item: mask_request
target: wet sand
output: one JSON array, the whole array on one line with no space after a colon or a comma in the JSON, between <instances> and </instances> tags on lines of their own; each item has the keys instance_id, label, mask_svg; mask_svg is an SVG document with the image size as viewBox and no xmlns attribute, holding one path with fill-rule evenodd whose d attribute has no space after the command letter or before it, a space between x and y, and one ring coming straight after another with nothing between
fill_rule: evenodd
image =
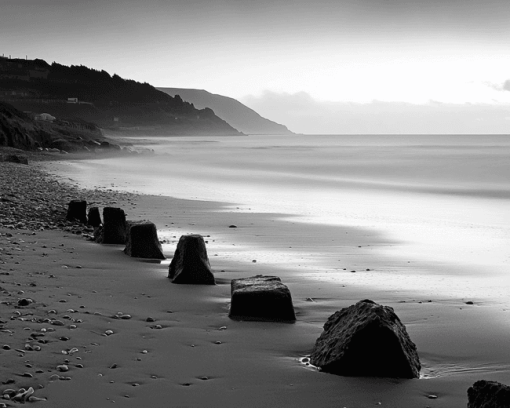
<instances>
[{"instance_id":1,"label":"wet sand","mask_svg":"<svg viewBox=\"0 0 510 408\"><path fill-rule=\"evenodd\" d=\"M121 246L96 244L70 232L0 228L1 343L11 349L1 349L1 382L13 379L13 384L2 384L2 389L33 386L37 397L48 399L35 404L54 407L107 407L114 402L123 407L219 407L232 406L255 407L365 407L369 406L406 407L466 407L468 387L481 378L510 384L510 360L506 345L510 333L509 310L499 302L409 290L405 287L374 286L382 273L412 276L417 273L415 264L382 256L375 248L393 243L365 228L315 225L303 232L301 224L279 214L240 212L221 203L152 196L131 196L124 201L116 196L114 205L125 209L129 219L151 219L163 233L165 255L170 259L180 234L199 233L206 237L210 261L218 282L216 286L173 285L167 278L168 262L152 263L123 255ZM423 366L421 379L407 380L341 377L320 372L299 362L310 352L329 315L364 298L393 307L416 344ZM229 279L257 274L278 274L291 291L298 318L295 324L232 321L228 317ZM326 269L313 267L319 258L312 248L335 259L338 267ZM272 247L282 257L280 261L262 248ZM35 300L28 306L16 305L21 297ZM58 372L57 365L66 364L70 371ZM40 351L24 350L26 345L42 347ZM50 324L54 320L62 321L63 325ZM121 319L119 312L132 318Z\"/></svg>"}]
</instances>

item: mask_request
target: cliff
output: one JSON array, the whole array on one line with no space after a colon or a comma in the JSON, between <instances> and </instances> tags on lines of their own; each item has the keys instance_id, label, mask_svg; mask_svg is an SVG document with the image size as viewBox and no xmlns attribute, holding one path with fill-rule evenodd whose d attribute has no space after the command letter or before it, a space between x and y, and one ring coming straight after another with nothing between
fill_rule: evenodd
<instances>
[{"instance_id":1,"label":"cliff","mask_svg":"<svg viewBox=\"0 0 510 408\"><path fill-rule=\"evenodd\" d=\"M178 95L187 102L191 102L197 108L202 109L208 107L212 109L214 113L240 131L249 134L292 134L292 132L283 125L276 123L261 116L256 112L235 99L217 94L213 94L204 90L176 88L160 88L156 88L172 96Z\"/></svg>"},{"instance_id":2,"label":"cliff","mask_svg":"<svg viewBox=\"0 0 510 408\"><path fill-rule=\"evenodd\" d=\"M94 123L105 129L138 134L169 135L217 134L224 135L239 135L240 133L226 122L215 115L211 109L196 109L192 104L159 91L149 84L124 79L115 74L111 76L108 72L91 69L84 66L66 66L56 63L50 65L42 60L29 60L0 58L0 100L9 103L19 110L37 113L47 113L59 119L73 120L79 119Z\"/></svg>"}]
</instances>

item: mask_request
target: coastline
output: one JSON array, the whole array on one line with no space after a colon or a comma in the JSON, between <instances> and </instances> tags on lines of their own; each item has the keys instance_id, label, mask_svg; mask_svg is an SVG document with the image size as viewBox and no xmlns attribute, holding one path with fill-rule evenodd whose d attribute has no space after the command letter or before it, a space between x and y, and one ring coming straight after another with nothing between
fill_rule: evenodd
<instances>
[{"instance_id":1,"label":"coastline","mask_svg":"<svg viewBox=\"0 0 510 408\"><path fill-rule=\"evenodd\" d=\"M424 406L437 407L462 407L466 405L466 390L475 381L482 378L510 383L504 342L509 330L501 324L510 313L484 299L469 307L462 298L443 298L430 294L421 298L402 290L378 290L362 282L370 275L361 269L379 268L385 260L364 250L363 246L382 244L382 240L362 229L348 228L336 256L342 262L334 279L315 273L313 253L293 264L279 264L252 254L258 240L281 250L289 245L289 257L296 256L309 238L328 238L328 228L323 226L308 230L307 236L297 234L300 227L276 214L250 214L233 211L221 204L154 196L140 196L103 190L94 192L99 205L114 205L125 209L129 219L150 219L159 229L171 231L163 251L169 259L180 234L195 232L206 235L210 260L219 284L210 288L171 285L166 276L167 266L131 259L121 252L122 247L95 244L67 231L35 231L1 228L2 263L2 274L3 300L31 295L35 300L26 316L48 316L48 311L56 310L58 315L83 320L76 329L69 329L70 324L56 326L49 343L38 352L25 352L21 358L13 350L24 347L25 325L39 331L43 324L20 319L23 315L10 320L5 316L17 310L24 314L27 310L2 303L4 328L15 333L2 332L3 343L12 342L11 351L1 350L4 366L1 378L14 377L17 386L34 386L36 396L49 398L40 406L63 406L71 400L79 401L73 406L108 406L114 401L126 407L148 403L152 406L204 406L202 401L210 401L209 406L330 406L363 407L377 404L394 407ZM427 379L400 380L342 377L320 373L298 362L309 352L329 315L366 297L395 308L417 346ZM277 274L290 288L299 320L293 325L253 322L235 322L228 319L229 279L257 274ZM49 381L65 358L71 361L68 381ZM66 205L72 195L82 192L77 185L66 195L61 184L53 192ZM292 245L281 241L281 230L296 238ZM125 321L111 317L120 311L131 314L133 318ZM152 329L146 317L153 317L163 329ZM80 350L68 358L61 350L74 347ZM72 339L65 342L57 340L63 332ZM111 337L101 335L110 328L115 332ZM15 376L28 370L34 377ZM404 271L411 268L403 264L393 266ZM239 241L243 242L243 248L234 248ZM245 262L239 262L239 253L243 254ZM19 294L19 283L25 293ZM232 223L239 228L228 229Z\"/></svg>"}]
</instances>

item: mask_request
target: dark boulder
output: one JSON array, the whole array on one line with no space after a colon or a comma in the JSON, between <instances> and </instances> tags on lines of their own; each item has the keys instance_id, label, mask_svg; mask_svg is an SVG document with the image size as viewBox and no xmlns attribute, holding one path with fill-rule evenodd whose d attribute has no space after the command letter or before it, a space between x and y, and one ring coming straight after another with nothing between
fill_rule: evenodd
<instances>
[{"instance_id":1,"label":"dark boulder","mask_svg":"<svg viewBox=\"0 0 510 408\"><path fill-rule=\"evenodd\" d=\"M89 225L95 228L99 227L101 224L101 218L100 214L99 209L98 207L91 207L88 212L88 225Z\"/></svg>"},{"instance_id":2,"label":"dark boulder","mask_svg":"<svg viewBox=\"0 0 510 408\"><path fill-rule=\"evenodd\" d=\"M311 364L320 367L323 371L346 376L369 376L403 378L418 378L421 366L415 344L411 341L405 327L401 322L391 307L383 306L369 300L363 300L353 305L336 312L325 323L323 332L316 342L310 360Z\"/></svg>"},{"instance_id":3,"label":"dark boulder","mask_svg":"<svg viewBox=\"0 0 510 408\"><path fill-rule=\"evenodd\" d=\"M201 235L194 234L181 236L172 260L169 267L169 273L168 278L172 279L172 283L187 284L215 284L215 279L211 269L207 254L205 243Z\"/></svg>"},{"instance_id":4,"label":"dark boulder","mask_svg":"<svg viewBox=\"0 0 510 408\"><path fill-rule=\"evenodd\" d=\"M510 407L510 386L505 385L498 382L492 381L481 380L474 383L467 391L468 397L468 408L506 408Z\"/></svg>"},{"instance_id":5,"label":"dark boulder","mask_svg":"<svg viewBox=\"0 0 510 408\"><path fill-rule=\"evenodd\" d=\"M166 259L162 252L162 248L158 239L156 227L154 223L147 221L143 221L141 222L128 222L127 235L127 242L124 251L128 256L135 257L157 259Z\"/></svg>"},{"instance_id":6,"label":"dark boulder","mask_svg":"<svg viewBox=\"0 0 510 408\"><path fill-rule=\"evenodd\" d=\"M68 205L68 209L66 219L70 221L74 221L76 220L84 224L88 223L87 222L87 217L86 213L87 203L85 200L71 200Z\"/></svg>"},{"instance_id":7,"label":"dark boulder","mask_svg":"<svg viewBox=\"0 0 510 408\"><path fill-rule=\"evenodd\" d=\"M119 208L109 207L105 207L103 210L103 219L102 244L126 244L126 218L125 214L123 210Z\"/></svg>"},{"instance_id":8,"label":"dark boulder","mask_svg":"<svg viewBox=\"0 0 510 408\"><path fill-rule=\"evenodd\" d=\"M280 321L295 321L296 319L291 296L289 289L281 281L279 277L258 275L249 278L235 279L231 281L231 303L229 317L234 319L245 320Z\"/></svg>"}]
</instances>

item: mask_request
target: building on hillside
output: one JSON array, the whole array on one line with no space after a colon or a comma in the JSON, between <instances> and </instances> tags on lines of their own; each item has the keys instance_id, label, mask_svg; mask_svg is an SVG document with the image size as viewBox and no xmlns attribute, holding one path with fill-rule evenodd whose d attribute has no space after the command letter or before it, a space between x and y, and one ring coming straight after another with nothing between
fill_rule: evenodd
<instances>
[{"instance_id":1,"label":"building on hillside","mask_svg":"<svg viewBox=\"0 0 510 408\"><path fill-rule=\"evenodd\" d=\"M37 120L51 122L55 121L56 119L55 117L47 113L40 113L42 114L35 115L35 119Z\"/></svg>"}]
</instances>

